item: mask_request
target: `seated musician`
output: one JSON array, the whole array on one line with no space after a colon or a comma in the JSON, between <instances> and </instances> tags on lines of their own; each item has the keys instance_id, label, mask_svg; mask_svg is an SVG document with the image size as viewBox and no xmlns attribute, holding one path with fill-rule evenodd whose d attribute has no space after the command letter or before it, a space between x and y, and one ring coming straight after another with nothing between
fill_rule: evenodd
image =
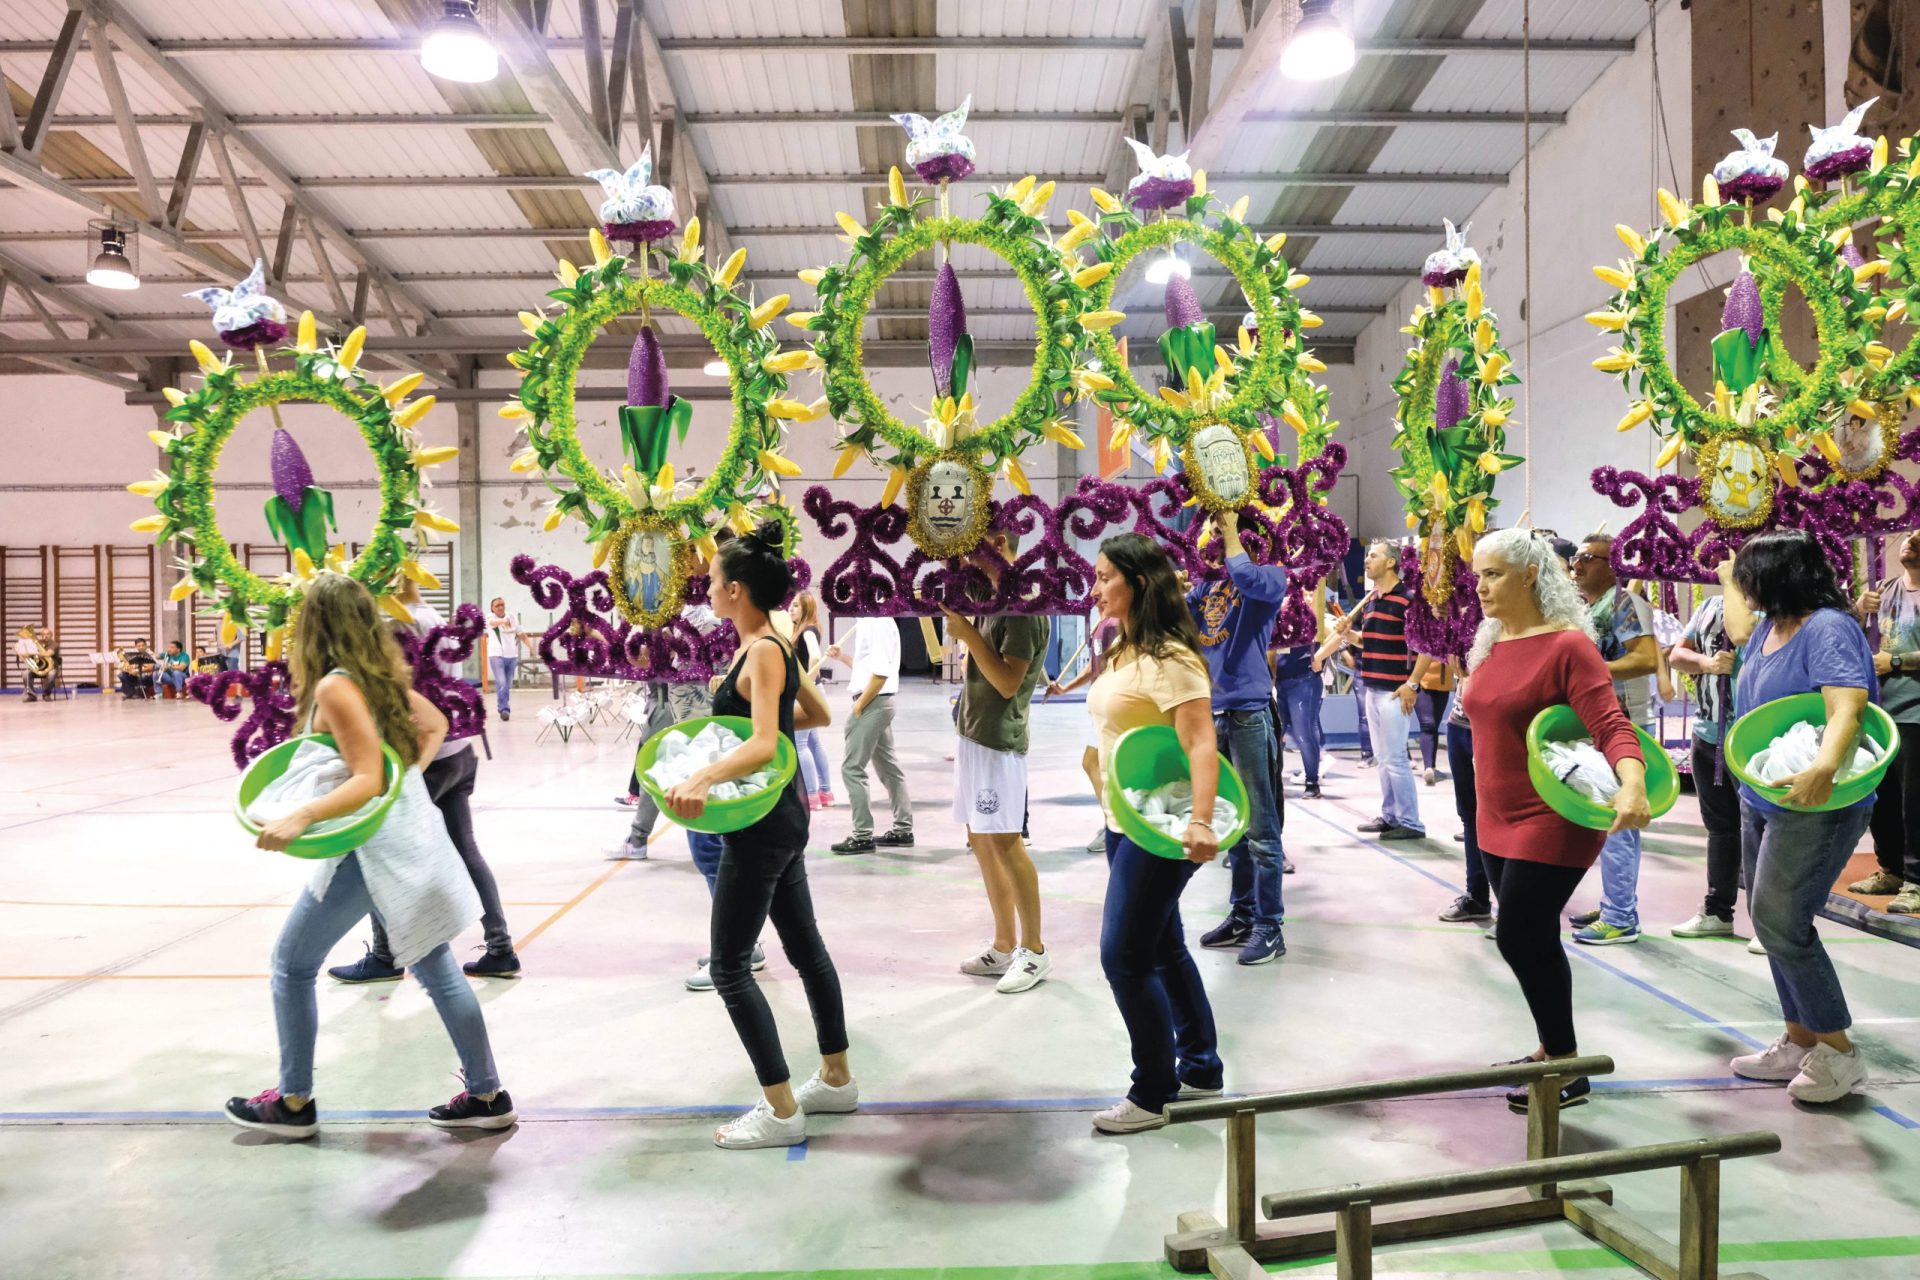
<instances>
[{"instance_id":1,"label":"seated musician","mask_svg":"<svg viewBox=\"0 0 1920 1280\"><path fill-rule=\"evenodd\" d=\"M18 631L14 652L20 660L25 682L25 701L34 702L51 698L51 690L55 680L56 656L50 645L45 628L26 626Z\"/></svg>"},{"instance_id":2,"label":"seated musician","mask_svg":"<svg viewBox=\"0 0 1920 1280\"><path fill-rule=\"evenodd\" d=\"M147 698L153 697L157 662L146 638L139 638L131 646L117 652L120 693L124 699Z\"/></svg>"},{"instance_id":3,"label":"seated musician","mask_svg":"<svg viewBox=\"0 0 1920 1280\"><path fill-rule=\"evenodd\" d=\"M173 690L173 697L184 697L187 680L191 672L191 662L179 640L169 641L166 653L161 660L159 678L164 685Z\"/></svg>"}]
</instances>

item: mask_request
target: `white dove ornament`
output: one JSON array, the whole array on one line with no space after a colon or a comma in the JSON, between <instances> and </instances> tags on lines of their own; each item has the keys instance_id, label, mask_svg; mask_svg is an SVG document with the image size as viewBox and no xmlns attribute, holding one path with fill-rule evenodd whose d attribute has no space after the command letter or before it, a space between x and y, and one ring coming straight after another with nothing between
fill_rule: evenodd
<instances>
[{"instance_id":1,"label":"white dove ornament","mask_svg":"<svg viewBox=\"0 0 1920 1280\"><path fill-rule=\"evenodd\" d=\"M669 188L651 184L652 162L649 145L624 173L609 169L589 171L584 175L599 182L606 197L598 211L607 239L639 243L656 241L670 235L676 229L674 196Z\"/></svg>"},{"instance_id":2,"label":"white dove ornament","mask_svg":"<svg viewBox=\"0 0 1920 1280\"><path fill-rule=\"evenodd\" d=\"M1826 128L1809 126L1813 138L1804 158L1804 171L1808 178L1824 182L1866 169L1871 163L1874 141L1859 132L1866 113L1878 101L1877 97L1861 103L1848 112L1839 124Z\"/></svg>"},{"instance_id":3,"label":"white dove ornament","mask_svg":"<svg viewBox=\"0 0 1920 1280\"><path fill-rule=\"evenodd\" d=\"M1477 252L1466 244L1466 234L1471 224L1456 229L1451 220L1443 220L1446 240L1445 246L1429 255L1423 265L1421 277L1423 283L1431 287L1452 287L1465 278L1471 266L1481 260Z\"/></svg>"},{"instance_id":4,"label":"white dove ornament","mask_svg":"<svg viewBox=\"0 0 1920 1280\"><path fill-rule=\"evenodd\" d=\"M930 184L964 179L974 172L974 143L962 133L971 105L970 93L959 107L930 121L916 113L895 113L890 117L907 131L909 140L906 150L907 163L923 181Z\"/></svg>"},{"instance_id":5,"label":"white dove ornament","mask_svg":"<svg viewBox=\"0 0 1920 1280\"><path fill-rule=\"evenodd\" d=\"M1788 166L1774 155L1778 140L1778 133L1762 140L1748 129L1738 128L1731 131L1741 146L1717 163L1711 173L1723 198L1739 202L1765 202L1785 185L1789 175Z\"/></svg>"},{"instance_id":6,"label":"white dove ornament","mask_svg":"<svg viewBox=\"0 0 1920 1280\"><path fill-rule=\"evenodd\" d=\"M1179 206L1194 194L1195 185L1187 151L1176 155L1158 155L1147 145L1129 137L1124 139L1135 153L1141 172L1128 183L1127 198L1137 211L1165 210Z\"/></svg>"},{"instance_id":7,"label":"white dove ornament","mask_svg":"<svg viewBox=\"0 0 1920 1280\"><path fill-rule=\"evenodd\" d=\"M230 290L216 287L193 291L185 295L213 308L213 326L224 344L235 349L251 350L280 341L288 331L286 311L280 303L266 293L263 261L256 260L250 273Z\"/></svg>"}]
</instances>

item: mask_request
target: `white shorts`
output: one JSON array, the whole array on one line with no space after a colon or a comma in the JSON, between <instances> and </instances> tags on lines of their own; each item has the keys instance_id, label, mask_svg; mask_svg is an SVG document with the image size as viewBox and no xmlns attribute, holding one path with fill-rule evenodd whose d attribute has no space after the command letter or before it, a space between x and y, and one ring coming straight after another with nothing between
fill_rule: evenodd
<instances>
[{"instance_id":1,"label":"white shorts","mask_svg":"<svg viewBox=\"0 0 1920 1280\"><path fill-rule=\"evenodd\" d=\"M983 834L1020 834L1025 823L1028 779L1027 759L1023 754L990 749L963 737L957 740L953 812L954 820L973 832Z\"/></svg>"}]
</instances>

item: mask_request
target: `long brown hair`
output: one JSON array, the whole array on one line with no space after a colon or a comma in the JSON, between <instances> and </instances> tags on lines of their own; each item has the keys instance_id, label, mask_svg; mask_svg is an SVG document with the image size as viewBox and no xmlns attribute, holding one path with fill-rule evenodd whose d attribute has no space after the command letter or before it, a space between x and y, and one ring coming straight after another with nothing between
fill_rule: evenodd
<instances>
[{"instance_id":1,"label":"long brown hair","mask_svg":"<svg viewBox=\"0 0 1920 1280\"><path fill-rule=\"evenodd\" d=\"M1170 558L1160 544L1141 534L1127 533L1105 540L1099 550L1132 590L1132 600L1124 625L1121 645L1157 659L1200 661L1201 642Z\"/></svg>"},{"instance_id":2,"label":"long brown hair","mask_svg":"<svg viewBox=\"0 0 1920 1280\"><path fill-rule=\"evenodd\" d=\"M353 578L324 571L309 586L296 616L288 661L296 697L295 725L304 727L312 712L316 685L332 670L343 670L353 681L366 701L382 740L409 766L417 762L420 746L409 698L411 677L398 646L368 590Z\"/></svg>"},{"instance_id":3,"label":"long brown hair","mask_svg":"<svg viewBox=\"0 0 1920 1280\"><path fill-rule=\"evenodd\" d=\"M819 630L819 605L817 597L809 590L803 590L794 596L793 605L800 615L795 621L796 630L812 627Z\"/></svg>"}]
</instances>

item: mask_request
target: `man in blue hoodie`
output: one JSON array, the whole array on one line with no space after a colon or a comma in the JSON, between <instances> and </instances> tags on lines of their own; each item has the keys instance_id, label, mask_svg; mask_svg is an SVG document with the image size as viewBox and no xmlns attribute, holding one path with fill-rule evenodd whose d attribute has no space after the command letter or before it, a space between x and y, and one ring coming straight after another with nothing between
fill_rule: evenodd
<instances>
[{"instance_id":1,"label":"man in blue hoodie","mask_svg":"<svg viewBox=\"0 0 1920 1280\"><path fill-rule=\"evenodd\" d=\"M1245 784L1250 807L1248 832L1229 852L1232 882L1229 918L1200 938L1204 947L1238 950L1241 965L1265 964L1285 953L1281 878L1284 867L1279 800L1274 784L1280 742L1272 710L1273 677L1266 658L1269 639L1287 590L1288 575L1284 567L1253 565L1241 542L1240 518L1219 518L1216 522L1222 541L1228 577L1194 588L1188 596L1210 672L1217 741Z\"/></svg>"}]
</instances>

